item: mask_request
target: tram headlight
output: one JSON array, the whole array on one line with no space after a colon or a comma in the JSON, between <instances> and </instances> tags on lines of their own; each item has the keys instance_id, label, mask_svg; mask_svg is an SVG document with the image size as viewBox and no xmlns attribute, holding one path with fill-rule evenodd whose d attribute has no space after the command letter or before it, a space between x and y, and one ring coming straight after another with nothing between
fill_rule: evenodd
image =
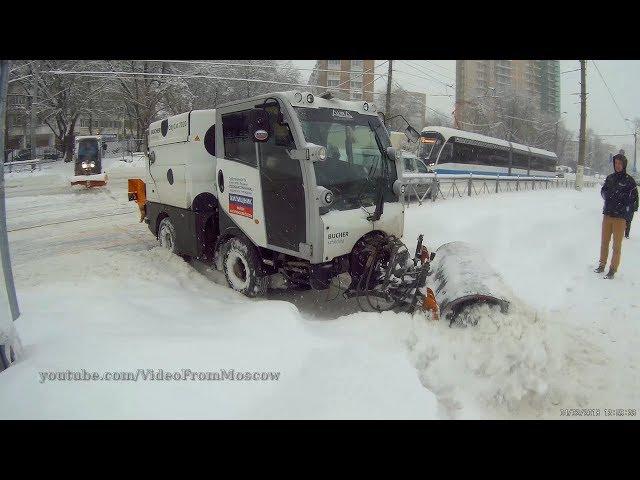
<instances>
[{"instance_id":1,"label":"tram headlight","mask_svg":"<svg viewBox=\"0 0 640 480\"><path fill-rule=\"evenodd\" d=\"M94 168L95 166L95 162L93 161L91 161L89 165L90 165L91 168Z\"/></svg>"},{"instance_id":2,"label":"tram headlight","mask_svg":"<svg viewBox=\"0 0 640 480\"><path fill-rule=\"evenodd\" d=\"M88 168L88 164L86 162L82 162L81 167L84 169Z\"/></svg>"}]
</instances>

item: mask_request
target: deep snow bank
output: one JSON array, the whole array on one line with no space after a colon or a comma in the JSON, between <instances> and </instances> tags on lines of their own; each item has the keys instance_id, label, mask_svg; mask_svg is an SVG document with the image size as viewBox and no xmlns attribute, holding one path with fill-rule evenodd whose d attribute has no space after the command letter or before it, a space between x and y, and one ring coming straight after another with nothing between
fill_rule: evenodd
<instances>
[{"instance_id":1,"label":"deep snow bank","mask_svg":"<svg viewBox=\"0 0 640 480\"><path fill-rule=\"evenodd\" d=\"M480 309L476 328L449 328L447 322L430 322L419 316L354 313L349 304L322 292L271 293L268 300L248 300L230 291L216 272L198 271L177 258L157 249L147 250L155 241L126 199L126 180L136 166L122 164L120 178L98 193L53 192L39 177L12 183L8 222L17 229L42 224L54 216L75 221L9 233L22 316L16 323L27 351L26 359L0 375L0 418L433 418L559 418L561 408L636 408L640 405L639 336L640 236L634 235L623 243L622 264L615 281L606 281L592 272L599 250L601 202L596 190L515 192L408 207L404 241L411 246L420 232L432 248L456 239L471 243L504 278L518 299L506 317L487 308ZM282 370L281 381L273 383L171 382L39 383L38 371L77 368L104 371L150 368L206 370L224 369ZM73 220L92 212L106 214L92 221Z\"/></svg>"},{"instance_id":2,"label":"deep snow bank","mask_svg":"<svg viewBox=\"0 0 640 480\"><path fill-rule=\"evenodd\" d=\"M1 375L0 418L435 418L436 398L420 384L401 341L408 332L411 318L392 314L374 317L357 315L336 323L304 320L296 307L288 302L247 299L206 279L178 257L158 248L143 252L88 251L48 258L21 267L16 274L20 301L24 313L17 324L26 349L25 359ZM39 371L81 370L125 372L146 369L208 371L225 370L281 372L279 382L190 381L50 382L40 383Z\"/></svg>"},{"instance_id":3,"label":"deep snow bank","mask_svg":"<svg viewBox=\"0 0 640 480\"><path fill-rule=\"evenodd\" d=\"M445 415L463 418L560 417L560 408L636 408L640 403L639 346L640 342L640 303L636 294L640 281L640 243L637 236L623 242L622 266L615 281L606 281L591 271L596 266L600 240L601 200L596 189L582 191L522 192L440 202L436 204L409 208L405 228L407 242L424 231L427 243L433 247L454 240L462 240L473 244L508 283L517 299L507 316L486 307L479 309L477 328L448 328L447 323L416 323L409 345L422 382L438 396Z\"/></svg>"}]
</instances>

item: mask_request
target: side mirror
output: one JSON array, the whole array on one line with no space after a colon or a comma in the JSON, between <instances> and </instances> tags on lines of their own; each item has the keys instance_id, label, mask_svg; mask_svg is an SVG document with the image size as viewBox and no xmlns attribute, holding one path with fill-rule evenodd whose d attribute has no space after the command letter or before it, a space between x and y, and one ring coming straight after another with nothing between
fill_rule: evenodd
<instances>
[{"instance_id":1,"label":"side mirror","mask_svg":"<svg viewBox=\"0 0 640 480\"><path fill-rule=\"evenodd\" d=\"M252 137L254 142L264 142L268 140L271 134L271 128L268 111L262 109L258 109L254 108L249 112L248 127L249 132Z\"/></svg>"},{"instance_id":2,"label":"side mirror","mask_svg":"<svg viewBox=\"0 0 640 480\"><path fill-rule=\"evenodd\" d=\"M105 151L107 150L107 143L102 143L102 150Z\"/></svg>"},{"instance_id":3,"label":"side mirror","mask_svg":"<svg viewBox=\"0 0 640 480\"><path fill-rule=\"evenodd\" d=\"M390 146L389 148L388 146L386 152L389 158L395 161L400 161L402 158L401 152L400 150L396 150L395 148Z\"/></svg>"},{"instance_id":4,"label":"side mirror","mask_svg":"<svg viewBox=\"0 0 640 480\"><path fill-rule=\"evenodd\" d=\"M149 165L155 164L156 158L155 152L151 151L153 152L149 152L148 156L149 160Z\"/></svg>"},{"instance_id":5,"label":"side mirror","mask_svg":"<svg viewBox=\"0 0 640 480\"><path fill-rule=\"evenodd\" d=\"M399 180L395 180L393 186L393 192L398 196L403 195L405 192L405 185Z\"/></svg>"},{"instance_id":6,"label":"side mirror","mask_svg":"<svg viewBox=\"0 0 640 480\"><path fill-rule=\"evenodd\" d=\"M409 139L410 141L417 142L421 134L410 125L409 124L405 130L405 133Z\"/></svg>"}]
</instances>

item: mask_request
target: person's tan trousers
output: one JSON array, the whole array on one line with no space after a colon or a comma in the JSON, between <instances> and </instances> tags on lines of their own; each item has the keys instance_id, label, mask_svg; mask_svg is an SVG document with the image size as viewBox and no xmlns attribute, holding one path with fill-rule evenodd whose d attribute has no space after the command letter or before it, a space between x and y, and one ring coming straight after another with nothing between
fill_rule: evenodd
<instances>
[{"instance_id":1,"label":"person's tan trousers","mask_svg":"<svg viewBox=\"0 0 640 480\"><path fill-rule=\"evenodd\" d=\"M613 252L610 269L616 272L620 262L622 241L626 227L626 223L625 219L603 215L600 256L599 265L605 267L608 257L611 236L613 236Z\"/></svg>"}]
</instances>

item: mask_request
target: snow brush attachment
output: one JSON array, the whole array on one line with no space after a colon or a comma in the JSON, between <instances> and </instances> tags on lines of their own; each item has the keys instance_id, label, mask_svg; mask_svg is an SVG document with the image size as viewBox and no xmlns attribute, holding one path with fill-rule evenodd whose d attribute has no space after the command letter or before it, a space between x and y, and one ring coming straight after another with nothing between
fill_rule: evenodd
<instances>
[{"instance_id":1,"label":"snow brush attachment","mask_svg":"<svg viewBox=\"0 0 640 480\"><path fill-rule=\"evenodd\" d=\"M373 232L358 241L352 250L350 262L350 273L352 281L344 296L348 298L356 298L360 307L364 311L405 311L412 313L424 304L424 296L421 291L425 284L429 269L429 254L423 259L426 250L422 246L422 234L419 238L415 256L411 260L409 250L399 239L392 235L387 235L381 232Z\"/></svg>"},{"instance_id":2,"label":"snow brush attachment","mask_svg":"<svg viewBox=\"0 0 640 480\"><path fill-rule=\"evenodd\" d=\"M143 180L139 179L128 179L128 201L135 201L138 205L140 212L140 222L142 222L146 215L146 186Z\"/></svg>"},{"instance_id":3,"label":"snow brush attachment","mask_svg":"<svg viewBox=\"0 0 640 480\"><path fill-rule=\"evenodd\" d=\"M510 291L498 273L494 271L478 252L465 242L452 242L440 246L436 252L436 259L432 264L434 274L435 298L440 308L440 314L449 320L451 326L459 314L468 307L483 303L498 305L503 313L508 312Z\"/></svg>"}]
</instances>

